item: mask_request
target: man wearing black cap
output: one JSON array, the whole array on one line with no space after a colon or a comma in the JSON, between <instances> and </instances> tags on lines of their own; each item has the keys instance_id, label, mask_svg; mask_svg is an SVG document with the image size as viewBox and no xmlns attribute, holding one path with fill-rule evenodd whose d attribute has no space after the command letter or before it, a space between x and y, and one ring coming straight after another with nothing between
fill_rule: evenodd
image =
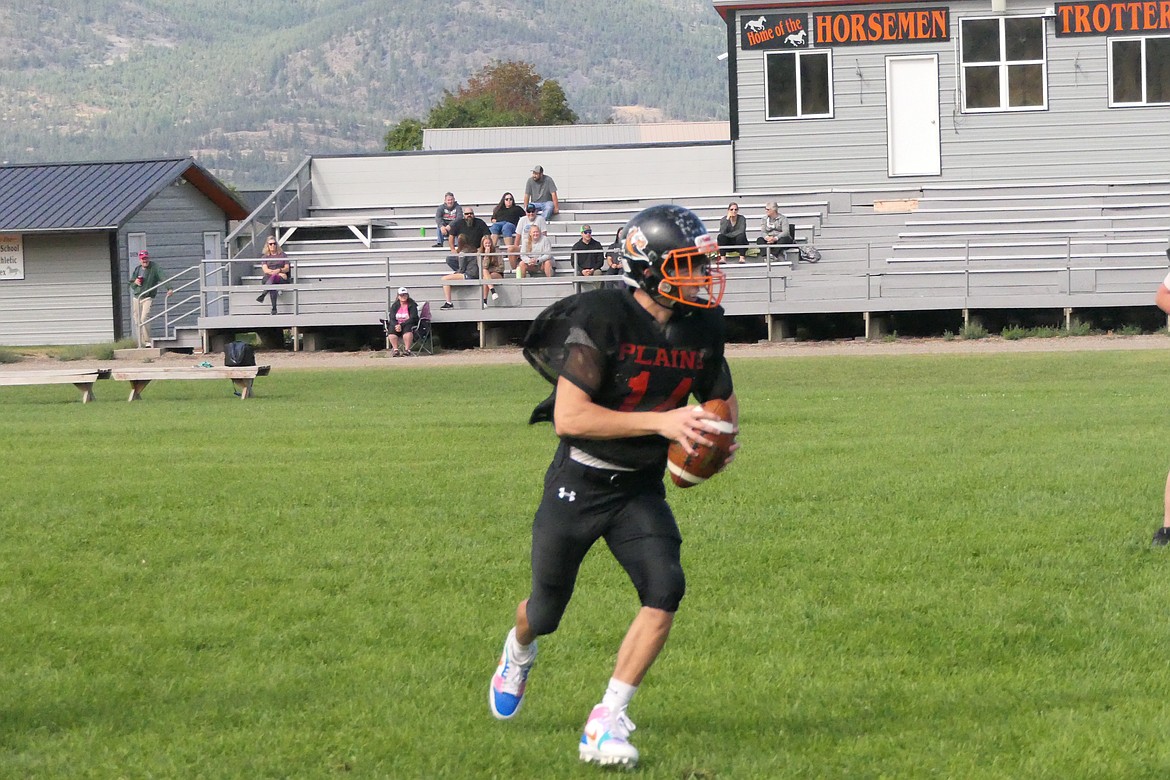
<instances>
[{"instance_id":1,"label":"man wearing black cap","mask_svg":"<svg viewBox=\"0 0 1170 780\"><path fill-rule=\"evenodd\" d=\"M525 188L524 203L526 207L531 204L536 205L541 211L546 222L559 212L559 204L555 182L549 177L544 174L542 166L538 165L532 169L531 179L526 182ZM517 235L524 235L518 231Z\"/></svg>"}]
</instances>

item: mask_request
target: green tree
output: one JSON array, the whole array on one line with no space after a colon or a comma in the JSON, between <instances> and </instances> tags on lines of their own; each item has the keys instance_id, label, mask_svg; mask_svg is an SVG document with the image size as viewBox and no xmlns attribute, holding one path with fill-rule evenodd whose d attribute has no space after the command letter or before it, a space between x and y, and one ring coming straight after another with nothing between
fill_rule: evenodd
<instances>
[{"instance_id":1,"label":"green tree","mask_svg":"<svg viewBox=\"0 0 1170 780\"><path fill-rule=\"evenodd\" d=\"M455 92L445 92L442 101L431 110L427 122L428 127L481 127L524 126L554 124L573 124L578 116L568 105L565 93L556 80L543 80L531 63L516 61L497 62L486 66L468 80L467 84Z\"/></svg>"},{"instance_id":2,"label":"green tree","mask_svg":"<svg viewBox=\"0 0 1170 780\"><path fill-rule=\"evenodd\" d=\"M550 79L543 82L540 88L540 109L543 120L541 124L552 125L575 124L579 117L568 105L567 98L560 84L555 80Z\"/></svg>"},{"instance_id":3,"label":"green tree","mask_svg":"<svg viewBox=\"0 0 1170 780\"><path fill-rule=\"evenodd\" d=\"M492 63L484 67L455 92L444 91L442 100L431 109L424 123L412 118L404 119L385 135L385 148L390 151L422 149L423 126L435 128L499 127L574 124L579 117L569 106L564 90L555 79L543 80L530 63L514 61Z\"/></svg>"},{"instance_id":4,"label":"green tree","mask_svg":"<svg viewBox=\"0 0 1170 780\"><path fill-rule=\"evenodd\" d=\"M387 132L384 139L386 151L401 151L418 150L422 148L423 138L423 125L419 120L412 118L405 118Z\"/></svg>"}]
</instances>

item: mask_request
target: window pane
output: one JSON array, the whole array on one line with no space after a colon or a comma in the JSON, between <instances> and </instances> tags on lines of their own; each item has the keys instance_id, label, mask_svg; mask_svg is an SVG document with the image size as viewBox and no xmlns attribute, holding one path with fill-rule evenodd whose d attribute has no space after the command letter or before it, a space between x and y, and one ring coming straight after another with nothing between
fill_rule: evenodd
<instances>
[{"instance_id":1,"label":"window pane","mask_svg":"<svg viewBox=\"0 0 1170 780\"><path fill-rule=\"evenodd\" d=\"M1146 78L1147 82L1146 101L1152 103L1163 103L1170 102L1170 38L1146 38Z\"/></svg>"},{"instance_id":2,"label":"window pane","mask_svg":"<svg viewBox=\"0 0 1170 780\"><path fill-rule=\"evenodd\" d=\"M1033 65L1013 65L1008 67L1008 83L1009 93L1008 98L1010 107L1043 106L1044 102L1043 87L1043 67L1034 63Z\"/></svg>"},{"instance_id":3,"label":"window pane","mask_svg":"<svg viewBox=\"0 0 1170 780\"><path fill-rule=\"evenodd\" d=\"M1004 31L1006 59L1010 61L1029 60L1039 60L1043 58L1043 23L1041 19L1033 18L1009 18L1005 19Z\"/></svg>"},{"instance_id":4,"label":"window pane","mask_svg":"<svg viewBox=\"0 0 1170 780\"><path fill-rule=\"evenodd\" d=\"M796 54L782 54L769 54L767 60L767 118L797 116L796 73Z\"/></svg>"},{"instance_id":5,"label":"window pane","mask_svg":"<svg viewBox=\"0 0 1170 780\"><path fill-rule=\"evenodd\" d=\"M802 115L826 115L830 114L829 93L829 58L827 53L823 54L808 54L802 55L800 61L801 77Z\"/></svg>"},{"instance_id":6,"label":"window pane","mask_svg":"<svg viewBox=\"0 0 1170 780\"><path fill-rule=\"evenodd\" d=\"M965 69L966 77L965 108L1000 108L999 66L991 67L969 67Z\"/></svg>"},{"instance_id":7,"label":"window pane","mask_svg":"<svg viewBox=\"0 0 1170 780\"><path fill-rule=\"evenodd\" d=\"M1134 40L1114 41L1112 47L1112 82L1113 102L1118 103L1134 103L1142 101L1141 76L1141 42Z\"/></svg>"},{"instance_id":8,"label":"window pane","mask_svg":"<svg viewBox=\"0 0 1170 780\"><path fill-rule=\"evenodd\" d=\"M988 19L984 20L971 20L962 22L962 59L964 63L983 62L998 62L1000 58L1000 32L998 19Z\"/></svg>"}]
</instances>

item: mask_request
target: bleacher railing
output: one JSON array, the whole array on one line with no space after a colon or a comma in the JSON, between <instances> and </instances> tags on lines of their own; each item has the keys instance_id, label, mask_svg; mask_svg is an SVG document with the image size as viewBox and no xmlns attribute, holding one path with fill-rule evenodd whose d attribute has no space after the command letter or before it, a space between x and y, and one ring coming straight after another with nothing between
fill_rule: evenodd
<instances>
[{"instance_id":1,"label":"bleacher railing","mask_svg":"<svg viewBox=\"0 0 1170 780\"><path fill-rule=\"evenodd\" d=\"M894 257L891 245L866 242L823 249L824 260L815 266L799 262L798 245L774 245L772 254L755 244L723 248L728 281L724 306L734 314L781 313L788 311L881 311L885 301L924 310L960 306L979 308L990 300L1022 308L1061 305L1116 305L1102 302L1124 296L1150 296L1166 271L1165 245L1153 243L1108 254L1092 243L1065 239L1028 242L1026 246L1008 240L953 242L950 247L919 257ZM445 283L456 291L456 309L443 317L466 320L503 314L480 315L482 279L442 280L449 269L434 255L369 254L359 259L307 253L291 258L291 283L278 286L282 314L313 315L315 324L336 315L340 324L361 314L375 322L389 311L399 286L407 286L416 300L440 301ZM506 252L500 252L503 277L489 281L501 291L501 301L486 308L513 310L517 319L526 319L555 299L602 284L622 283L617 275L579 275L573 252L553 250L557 273L550 279L540 274L517 280ZM267 315L269 303L255 301L263 289L257 257L205 262L202 314L238 316ZM730 252L741 249L743 264Z\"/></svg>"}]
</instances>

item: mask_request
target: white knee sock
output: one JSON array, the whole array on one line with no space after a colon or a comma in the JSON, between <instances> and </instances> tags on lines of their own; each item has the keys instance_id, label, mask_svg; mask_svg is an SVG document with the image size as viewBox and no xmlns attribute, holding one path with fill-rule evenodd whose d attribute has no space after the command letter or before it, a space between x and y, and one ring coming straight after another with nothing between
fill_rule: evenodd
<instances>
[{"instance_id":1,"label":"white knee sock","mask_svg":"<svg viewBox=\"0 0 1170 780\"><path fill-rule=\"evenodd\" d=\"M618 680L615 678L611 678L604 696L601 703L613 710L625 710L637 690L637 686L628 684Z\"/></svg>"},{"instance_id":2,"label":"white knee sock","mask_svg":"<svg viewBox=\"0 0 1170 780\"><path fill-rule=\"evenodd\" d=\"M526 663L531 657L533 650L533 645L520 645L516 637L516 631L514 627L508 635L507 639L508 647L513 659L519 663Z\"/></svg>"}]
</instances>

